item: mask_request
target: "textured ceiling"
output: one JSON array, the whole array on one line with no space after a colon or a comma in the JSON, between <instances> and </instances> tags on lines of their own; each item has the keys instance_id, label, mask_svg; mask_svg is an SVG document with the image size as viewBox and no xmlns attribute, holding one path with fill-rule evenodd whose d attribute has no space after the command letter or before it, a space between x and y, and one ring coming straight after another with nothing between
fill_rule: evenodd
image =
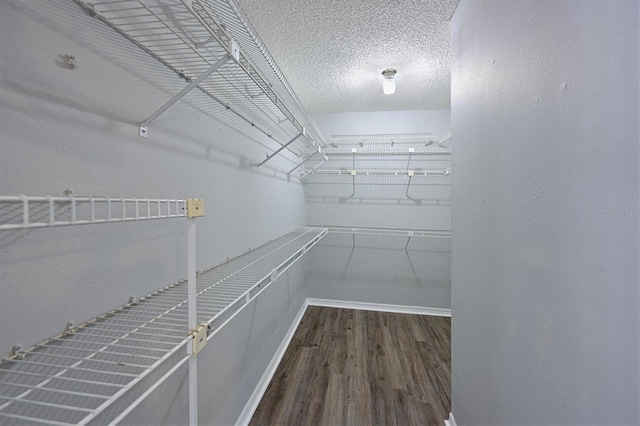
<instances>
[{"instance_id":1,"label":"textured ceiling","mask_svg":"<svg viewBox=\"0 0 640 426\"><path fill-rule=\"evenodd\" d=\"M304 105L312 113L446 109L450 108L450 20L459 0L349 0L239 0L242 7ZM385 96L382 92L382 70L393 67L398 70L396 94Z\"/></svg>"}]
</instances>

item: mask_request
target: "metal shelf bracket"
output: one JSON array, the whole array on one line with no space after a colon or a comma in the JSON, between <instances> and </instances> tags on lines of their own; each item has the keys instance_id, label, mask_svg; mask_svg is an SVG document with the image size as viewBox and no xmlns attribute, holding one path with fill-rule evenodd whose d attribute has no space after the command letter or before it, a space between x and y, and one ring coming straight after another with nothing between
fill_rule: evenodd
<instances>
[{"instance_id":1,"label":"metal shelf bracket","mask_svg":"<svg viewBox=\"0 0 640 426\"><path fill-rule=\"evenodd\" d=\"M316 151L301 162L299 163L292 169L287 173L288 176L293 172L296 170L305 163L311 159L316 155L322 151ZM328 161L328 158L325 154L323 157L325 162Z\"/></svg>"},{"instance_id":2,"label":"metal shelf bracket","mask_svg":"<svg viewBox=\"0 0 640 426\"><path fill-rule=\"evenodd\" d=\"M285 149L294 142L300 137L304 135L306 133L303 127L303 132L300 133L290 140L290 141L283 145L277 150L256 166L260 167L275 156Z\"/></svg>"},{"instance_id":3,"label":"metal shelf bracket","mask_svg":"<svg viewBox=\"0 0 640 426\"><path fill-rule=\"evenodd\" d=\"M215 71L223 65L232 57L237 60L232 51L232 52L222 57L207 70L195 79L191 81L188 85L175 95L163 105L154 112L139 124L139 136L146 138L148 137L148 126L157 118L197 86ZM237 44L231 40L230 45L235 47L236 54L239 55L239 50Z\"/></svg>"},{"instance_id":4,"label":"metal shelf bracket","mask_svg":"<svg viewBox=\"0 0 640 426\"><path fill-rule=\"evenodd\" d=\"M189 354L195 356L206 346L207 342L207 331L209 328L207 321L199 324L192 330L188 333L192 340L192 344L188 347L190 351Z\"/></svg>"}]
</instances>

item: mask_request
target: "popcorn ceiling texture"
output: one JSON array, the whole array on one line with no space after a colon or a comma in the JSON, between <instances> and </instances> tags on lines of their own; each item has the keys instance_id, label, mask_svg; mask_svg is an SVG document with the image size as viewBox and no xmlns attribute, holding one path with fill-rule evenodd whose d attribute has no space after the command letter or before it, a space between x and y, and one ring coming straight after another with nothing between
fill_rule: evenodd
<instances>
[{"instance_id":1,"label":"popcorn ceiling texture","mask_svg":"<svg viewBox=\"0 0 640 426\"><path fill-rule=\"evenodd\" d=\"M241 6L306 108L312 113L324 113L403 110L434 110L450 108L450 20L459 0L401 1L359 0L349 1L327 0L240 0ZM387 96L382 93L382 71L387 68L398 69L396 94Z\"/></svg>"}]
</instances>

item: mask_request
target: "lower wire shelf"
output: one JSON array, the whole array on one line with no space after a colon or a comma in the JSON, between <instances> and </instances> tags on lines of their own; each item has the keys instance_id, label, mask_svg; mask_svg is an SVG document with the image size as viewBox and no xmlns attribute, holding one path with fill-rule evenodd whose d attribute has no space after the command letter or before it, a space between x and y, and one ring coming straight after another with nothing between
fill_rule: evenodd
<instances>
[{"instance_id":1,"label":"lower wire shelf","mask_svg":"<svg viewBox=\"0 0 640 426\"><path fill-rule=\"evenodd\" d=\"M120 420L161 381L165 379L189 358L186 350L188 343L187 280L184 279L74 328L3 361L0 365L0 424L49 424L53 425L102 424ZM208 322L210 338L322 238L328 233L326 228L302 228L228 261L197 273L197 322Z\"/></svg>"}]
</instances>

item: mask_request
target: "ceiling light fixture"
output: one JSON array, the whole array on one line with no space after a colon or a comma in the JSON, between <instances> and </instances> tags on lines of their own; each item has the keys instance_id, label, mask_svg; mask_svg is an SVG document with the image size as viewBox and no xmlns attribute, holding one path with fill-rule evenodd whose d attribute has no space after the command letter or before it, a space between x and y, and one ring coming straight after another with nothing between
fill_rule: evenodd
<instances>
[{"instance_id":1,"label":"ceiling light fixture","mask_svg":"<svg viewBox=\"0 0 640 426\"><path fill-rule=\"evenodd\" d=\"M394 94L396 85L395 77L397 72L395 69L387 69L382 72L383 78L383 91L385 95Z\"/></svg>"}]
</instances>

